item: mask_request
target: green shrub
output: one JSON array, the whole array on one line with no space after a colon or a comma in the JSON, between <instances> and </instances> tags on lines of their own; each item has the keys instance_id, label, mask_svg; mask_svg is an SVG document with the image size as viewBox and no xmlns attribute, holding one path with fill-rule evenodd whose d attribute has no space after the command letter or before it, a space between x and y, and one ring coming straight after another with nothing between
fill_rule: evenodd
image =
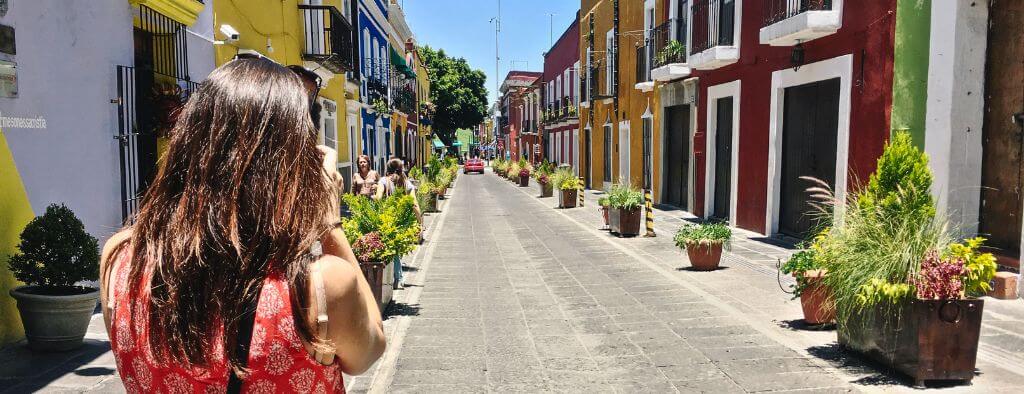
<instances>
[{"instance_id":1,"label":"green shrub","mask_svg":"<svg viewBox=\"0 0 1024 394\"><path fill-rule=\"evenodd\" d=\"M613 208L627 210L636 209L644 205L643 194L637 189L630 185L615 184L611 188L608 195L609 206Z\"/></svg>"},{"instance_id":2,"label":"green shrub","mask_svg":"<svg viewBox=\"0 0 1024 394\"><path fill-rule=\"evenodd\" d=\"M700 247L709 247L717 245L729 246L732 233L730 228L724 224L715 222L717 223L689 224L685 225L679 229L674 238L676 246L682 249Z\"/></svg>"},{"instance_id":3,"label":"green shrub","mask_svg":"<svg viewBox=\"0 0 1024 394\"><path fill-rule=\"evenodd\" d=\"M27 284L59 291L74 287L75 283L85 280L95 280L98 276L100 258L97 239L86 232L83 224L69 208L62 204L53 204L47 207L44 214L33 219L26 225L20 236L19 251L10 257L9 266L16 279Z\"/></svg>"},{"instance_id":4,"label":"green shrub","mask_svg":"<svg viewBox=\"0 0 1024 394\"><path fill-rule=\"evenodd\" d=\"M858 205L861 210L876 212L884 217L909 216L914 219L927 220L935 215L934 200L930 192L933 178L928 166L928 156L915 146L909 133L905 132L895 132L877 162L877 170L870 177L866 187L858 195Z\"/></svg>"},{"instance_id":5,"label":"green shrub","mask_svg":"<svg viewBox=\"0 0 1024 394\"><path fill-rule=\"evenodd\" d=\"M814 270L821 270L823 266L819 253L813 248L807 248L793 254L787 262L781 265L780 270L782 274L790 275L794 275L797 284L791 285L793 299L799 298L808 285L808 281L804 275L806 272Z\"/></svg>"},{"instance_id":6,"label":"green shrub","mask_svg":"<svg viewBox=\"0 0 1024 394\"><path fill-rule=\"evenodd\" d=\"M598 205L602 207L607 207L610 205L609 198L610 197L603 196L598 199Z\"/></svg>"},{"instance_id":7,"label":"green shrub","mask_svg":"<svg viewBox=\"0 0 1024 394\"><path fill-rule=\"evenodd\" d=\"M400 194L396 193L379 200L375 200L360 196L346 195L344 199L351 212L351 216L342 220L342 227L350 244L354 244L360 237L375 231L385 245L385 252L374 254L389 263L394 257L400 257L412 251L418 242L420 226L414 210L414 197L409 194Z\"/></svg>"}]
</instances>

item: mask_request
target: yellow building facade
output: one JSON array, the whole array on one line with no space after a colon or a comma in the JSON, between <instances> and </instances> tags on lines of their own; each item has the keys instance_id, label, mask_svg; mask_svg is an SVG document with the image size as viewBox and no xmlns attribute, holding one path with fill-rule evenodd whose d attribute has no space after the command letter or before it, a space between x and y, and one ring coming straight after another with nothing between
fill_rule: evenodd
<instances>
[{"instance_id":1,"label":"yellow building facade","mask_svg":"<svg viewBox=\"0 0 1024 394\"><path fill-rule=\"evenodd\" d=\"M650 89L640 88L637 74L637 48L644 45L645 18L643 1L584 0L581 5L580 28L580 60L583 91L580 112L580 150L583 175L591 188L607 190L612 184L627 183L639 188L651 187L657 195L660 186L659 150L654 147L661 137L658 125L661 121L657 94Z\"/></svg>"},{"instance_id":2,"label":"yellow building facade","mask_svg":"<svg viewBox=\"0 0 1024 394\"><path fill-rule=\"evenodd\" d=\"M348 20L352 20L353 11L347 8L342 0L322 0L322 6L334 7L334 10L299 8L303 2L295 0L248 0L244 2L236 1L214 1L214 26L229 25L240 33L237 41L225 43L216 47L216 65L221 65L233 59L238 53L252 51L284 65L302 65L320 75L324 81L319 95L322 108L320 130L320 142L338 151L338 169L346 178L346 189L351 179L351 170L354 166L354 148L360 146L359 125L357 116L347 116L351 111L349 102L358 103L359 86L353 81L348 81L344 73L335 73L304 56L313 39L306 27L327 24L324 12L336 12ZM227 39L218 32L218 39Z\"/></svg>"}]
</instances>

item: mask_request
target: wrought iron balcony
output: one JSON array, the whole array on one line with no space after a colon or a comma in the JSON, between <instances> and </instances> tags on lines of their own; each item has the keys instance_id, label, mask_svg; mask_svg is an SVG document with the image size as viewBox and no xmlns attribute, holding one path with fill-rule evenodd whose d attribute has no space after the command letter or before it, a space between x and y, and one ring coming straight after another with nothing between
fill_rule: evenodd
<instances>
[{"instance_id":1,"label":"wrought iron balcony","mask_svg":"<svg viewBox=\"0 0 1024 394\"><path fill-rule=\"evenodd\" d=\"M832 10L832 0L762 0L764 13L761 27L766 27L781 21L809 11L827 11Z\"/></svg>"},{"instance_id":2,"label":"wrought iron balcony","mask_svg":"<svg viewBox=\"0 0 1024 394\"><path fill-rule=\"evenodd\" d=\"M651 33L650 42L650 56L653 61L652 68L657 68L669 64L682 63L686 63L687 59L685 46L687 41L687 27L684 19L677 19L673 18L654 28Z\"/></svg>"},{"instance_id":3,"label":"wrought iron balcony","mask_svg":"<svg viewBox=\"0 0 1024 394\"><path fill-rule=\"evenodd\" d=\"M378 100L382 100L387 103L388 101L388 91L387 84L383 80L374 78L369 78L366 83L367 89L367 103L371 104Z\"/></svg>"},{"instance_id":4,"label":"wrought iron balcony","mask_svg":"<svg viewBox=\"0 0 1024 394\"><path fill-rule=\"evenodd\" d=\"M841 26L841 13L833 7L833 0L762 0L764 12L759 33L760 43L775 46L789 46L809 41L835 33Z\"/></svg>"},{"instance_id":5,"label":"wrought iron balcony","mask_svg":"<svg viewBox=\"0 0 1024 394\"><path fill-rule=\"evenodd\" d=\"M356 49L353 29L349 21L333 6L300 4L298 7L302 16L305 32L305 45L303 55L304 60L316 62L332 72L338 74L356 70Z\"/></svg>"},{"instance_id":6,"label":"wrought iron balcony","mask_svg":"<svg viewBox=\"0 0 1024 394\"><path fill-rule=\"evenodd\" d=\"M690 55L718 46L734 46L735 8L735 0L695 0L692 7L693 25Z\"/></svg>"}]
</instances>

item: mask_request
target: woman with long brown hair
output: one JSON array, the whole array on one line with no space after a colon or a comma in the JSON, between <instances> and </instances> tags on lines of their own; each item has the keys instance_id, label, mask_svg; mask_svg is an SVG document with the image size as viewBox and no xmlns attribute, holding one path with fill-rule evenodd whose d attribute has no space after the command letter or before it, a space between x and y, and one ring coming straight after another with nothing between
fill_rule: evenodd
<instances>
[{"instance_id":1,"label":"woman with long brown hair","mask_svg":"<svg viewBox=\"0 0 1024 394\"><path fill-rule=\"evenodd\" d=\"M309 115L309 97L295 73L266 59L237 59L215 70L184 106L156 176L143 199L135 222L113 237L104 248L101 270L104 315L121 379L129 392L183 392L264 391L269 392L344 391L341 373L359 374L367 369L382 353L385 345L379 309L337 222L336 193L330 152L317 149L315 130Z\"/></svg>"},{"instance_id":2,"label":"woman with long brown hair","mask_svg":"<svg viewBox=\"0 0 1024 394\"><path fill-rule=\"evenodd\" d=\"M376 171L370 168L371 159L366 155L359 155L357 158L357 170L353 176L352 189L352 194L370 197L376 193L377 188L380 177Z\"/></svg>"}]
</instances>

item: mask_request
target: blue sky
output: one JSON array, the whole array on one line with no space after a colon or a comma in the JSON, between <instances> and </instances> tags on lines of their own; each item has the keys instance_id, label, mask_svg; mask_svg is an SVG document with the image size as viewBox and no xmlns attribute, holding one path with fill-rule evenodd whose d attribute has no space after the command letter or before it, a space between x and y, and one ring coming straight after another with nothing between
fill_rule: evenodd
<instances>
[{"instance_id":1,"label":"blue sky","mask_svg":"<svg viewBox=\"0 0 1024 394\"><path fill-rule=\"evenodd\" d=\"M497 14L497 0L399 0L405 11L408 23L419 43L442 49L450 56L466 58L473 68L482 70L487 74L490 103L495 101L495 38L494 25L488 21ZM499 78L504 78L515 60L515 68L541 72L543 64L542 53L550 48L549 33L549 13L554 13L554 28L553 39L557 40L574 18L580 4L579 0L502 0L500 45L501 57Z\"/></svg>"}]
</instances>

